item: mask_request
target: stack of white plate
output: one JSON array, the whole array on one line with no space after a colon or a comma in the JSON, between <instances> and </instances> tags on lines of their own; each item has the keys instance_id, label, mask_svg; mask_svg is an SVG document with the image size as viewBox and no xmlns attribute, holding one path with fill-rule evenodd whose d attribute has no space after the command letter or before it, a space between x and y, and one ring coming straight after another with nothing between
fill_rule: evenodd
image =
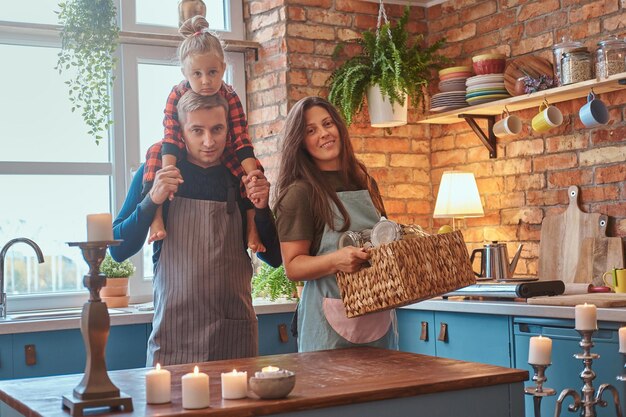
<instances>
[{"instance_id":1,"label":"stack of white plate","mask_svg":"<svg viewBox=\"0 0 626 417\"><path fill-rule=\"evenodd\" d=\"M498 100L510 97L504 85L504 74L487 74L485 75L479 75L471 77L466 80L466 95L465 97L468 104L475 105Z\"/></svg>"},{"instance_id":2,"label":"stack of white plate","mask_svg":"<svg viewBox=\"0 0 626 417\"><path fill-rule=\"evenodd\" d=\"M450 92L445 92L434 94L431 99L431 103L430 112L439 112L451 110L461 108L467 106L465 95L465 91L452 91Z\"/></svg>"}]
</instances>

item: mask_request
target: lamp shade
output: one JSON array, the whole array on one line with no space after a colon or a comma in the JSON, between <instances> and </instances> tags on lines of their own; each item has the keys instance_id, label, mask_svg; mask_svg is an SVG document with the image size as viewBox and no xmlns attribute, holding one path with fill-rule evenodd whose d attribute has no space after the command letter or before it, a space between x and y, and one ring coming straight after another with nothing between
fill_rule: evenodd
<instances>
[{"instance_id":1,"label":"lamp shade","mask_svg":"<svg viewBox=\"0 0 626 417\"><path fill-rule=\"evenodd\" d=\"M443 173L434 211L433 218L455 218L478 217L484 216L484 212L480 198L474 174L470 172L448 171Z\"/></svg>"}]
</instances>

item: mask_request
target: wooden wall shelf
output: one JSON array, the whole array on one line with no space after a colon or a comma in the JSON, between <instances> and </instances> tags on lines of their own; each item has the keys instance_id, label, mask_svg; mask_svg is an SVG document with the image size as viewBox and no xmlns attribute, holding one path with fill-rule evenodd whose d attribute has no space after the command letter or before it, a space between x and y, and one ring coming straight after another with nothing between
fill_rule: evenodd
<instances>
[{"instance_id":1,"label":"wooden wall shelf","mask_svg":"<svg viewBox=\"0 0 626 417\"><path fill-rule=\"evenodd\" d=\"M418 122L419 123L438 124L449 124L458 123L465 120L459 114L468 115L498 116L501 115L505 107L511 112L539 106L545 98L551 104L587 96L592 87L595 94L599 94L626 89L626 71L612 76L602 81L591 80L541 91L527 95L516 96L509 98L473 106L470 106L455 110L432 115Z\"/></svg>"},{"instance_id":2,"label":"wooden wall shelf","mask_svg":"<svg viewBox=\"0 0 626 417\"><path fill-rule=\"evenodd\" d=\"M429 124L452 124L467 121L472 129L488 150L490 158L497 158L496 138L493 132L493 127L496 117L502 114L505 109L511 112L537 107L545 100L552 104L587 96L593 88L594 94L599 94L626 89L626 71L612 76L602 81L591 80L541 91L531 94L518 96L454 110L430 116L417 122ZM488 127L485 133L476 122L476 119L488 119Z\"/></svg>"}]
</instances>

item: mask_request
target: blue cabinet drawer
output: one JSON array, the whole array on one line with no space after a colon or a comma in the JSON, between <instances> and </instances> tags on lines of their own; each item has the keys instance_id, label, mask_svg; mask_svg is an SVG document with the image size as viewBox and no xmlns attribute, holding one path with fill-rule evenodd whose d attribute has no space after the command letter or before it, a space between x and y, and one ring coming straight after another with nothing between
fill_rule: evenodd
<instances>
[{"instance_id":1,"label":"blue cabinet drawer","mask_svg":"<svg viewBox=\"0 0 626 417\"><path fill-rule=\"evenodd\" d=\"M297 352L297 343L296 338L292 336L290 329L292 319L294 313L281 313L277 314L264 314L256 316L258 319L259 355L268 355L290 353ZM288 340L283 343L280 338L279 327L284 324Z\"/></svg>"},{"instance_id":2,"label":"blue cabinet drawer","mask_svg":"<svg viewBox=\"0 0 626 417\"><path fill-rule=\"evenodd\" d=\"M399 350L404 351L434 356L436 355L435 346L435 340L436 336L434 326L434 313L430 311L426 311L403 309L397 309L399 340Z\"/></svg>"},{"instance_id":3,"label":"blue cabinet drawer","mask_svg":"<svg viewBox=\"0 0 626 417\"><path fill-rule=\"evenodd\" d=\"M12 335L8 334L6 335L0 335L0 379L11 379L13 376L13 370Z\"/></svg>"}]
</instances>

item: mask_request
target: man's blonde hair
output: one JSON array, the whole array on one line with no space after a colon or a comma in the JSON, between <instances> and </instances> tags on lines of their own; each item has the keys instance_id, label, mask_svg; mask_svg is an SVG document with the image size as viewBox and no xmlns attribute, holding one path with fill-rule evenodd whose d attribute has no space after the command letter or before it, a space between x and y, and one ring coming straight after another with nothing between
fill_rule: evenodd
<instances>
[{"instance_id":1,"label":"man's blonde hair","mask_svg":"<svg viewBox=\"0 0 626 417\"><path fill-rule=\"evenodd\" d=\"M226 118L228 119L229 111L229 106L227 100L219 94L215 94L208 96L204 96L196 93L189 89L180 99L177 105L178 120L181 125L186 121L187 114L194 111L202 109L211 109L220 107L224 109Z\"/></svg>"}]
</instances>

